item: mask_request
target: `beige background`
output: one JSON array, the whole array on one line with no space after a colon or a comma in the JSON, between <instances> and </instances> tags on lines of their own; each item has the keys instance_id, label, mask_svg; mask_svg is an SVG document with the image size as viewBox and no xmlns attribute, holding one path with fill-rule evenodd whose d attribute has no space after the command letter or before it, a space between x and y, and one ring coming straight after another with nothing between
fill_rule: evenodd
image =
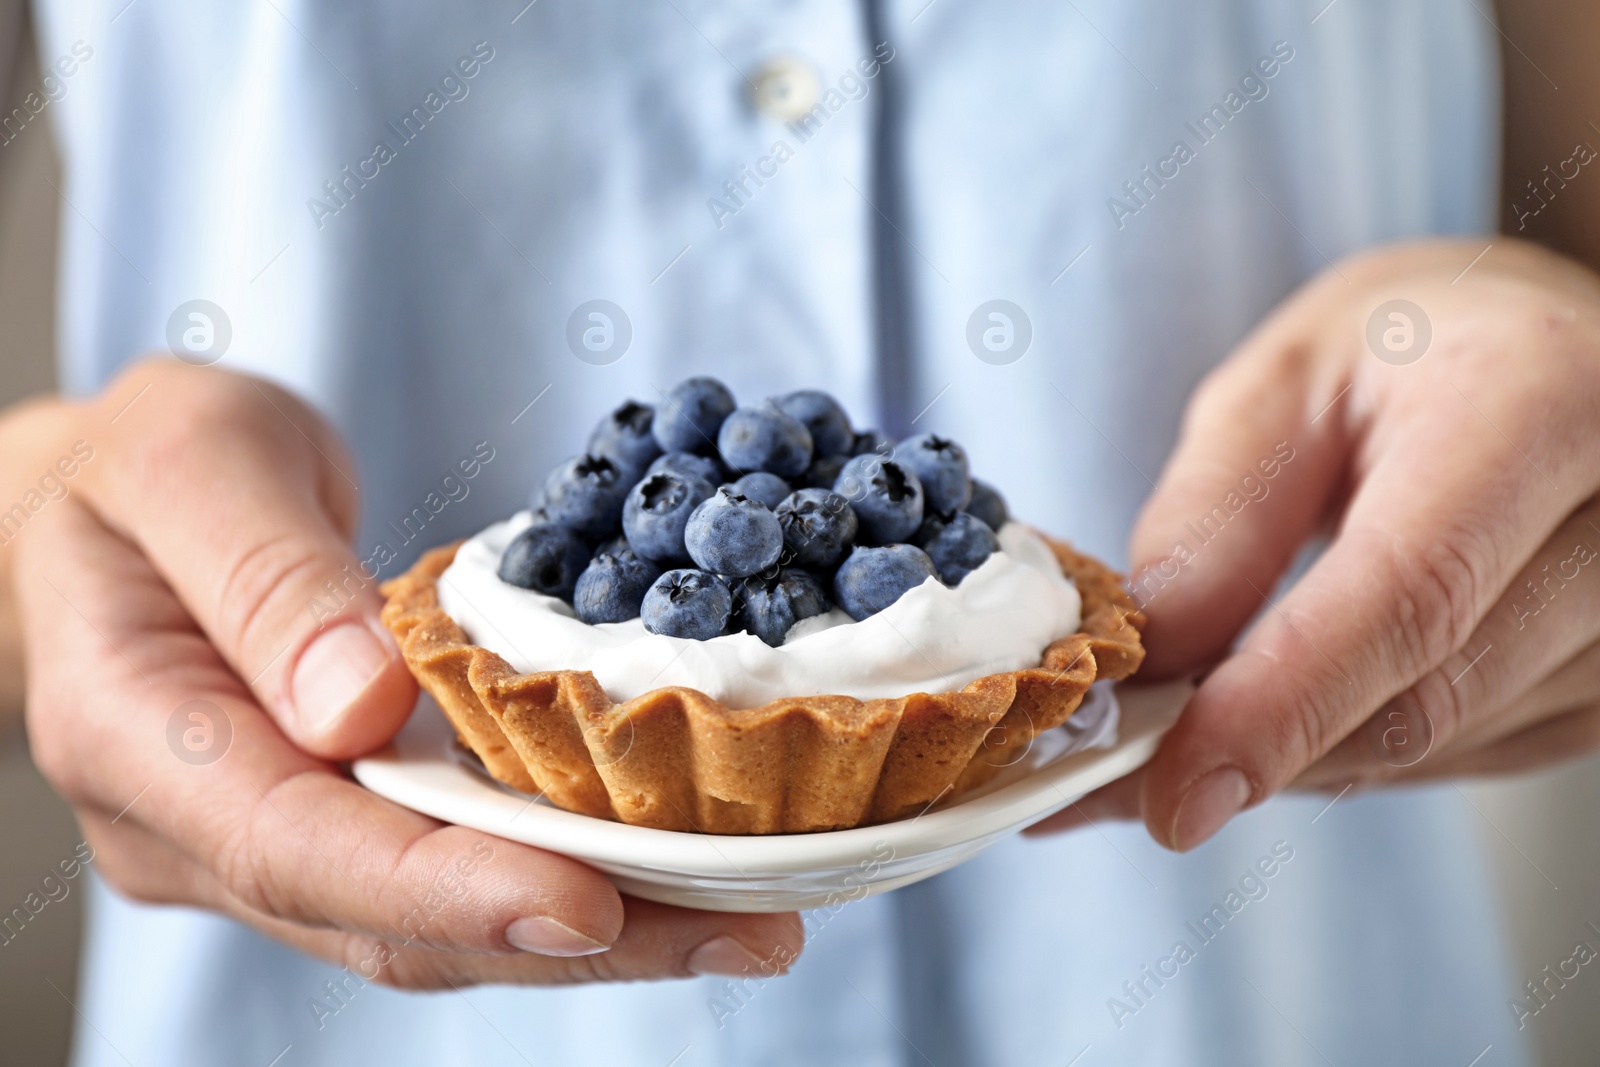
<instances>
[{"instance_id":1,"label":"beige background","mask_svg":"<svg viewBox=\"0 0 1600 1067\"><path fill-rule=\"evenodd\" d=\"M1472 807L1501 895L1520 970L1505 992L1508 998L1544 967L1567 958L1580 938L1600 948L1600 938L1585 929L1587 920L1600 925L1600 760L1590 759L1544 775L1464 787L1461 802ZM51 182L60 183L47 111L10 144L0 148L0 405L53 388L55 236L60 204ZM65 1063L69 1043L81 914L81 892L77 887L65 901L48 906L12 943L0 948L0 1062L37 1065ZM0 913L16 906L79 841L72 817L34 771L18 724L0 723ZM1547 1065L1594 1065L1600 1059L1600 978L1587 970L1528 1026ZM8 86L0 102L7 112L39 78L20 3L0 0L0 86ZM1479 1062L1484 1067L1497 1063L1493 1049Z\"/></svg>"},{"instance_id":2,"label":"beige background","mask_svg":"<svg viewBox=\"0 0 1600 1067\"><path fill-rule=\"evenodd\" d=\"M60 183L51 130L37 119L0 150L0 405L53 388L53 365L56 194L49 182ZM0 948L0 1064L48 1065L65 1062L73 1009L64 997L73 996L80 931L81 882L64 901L50 904L11 942ZM79 841L72 817L32 767L18 723L0 717L0 913L10 913ZM15 33L21 26L21 5L0 2L0 85L7 86L0 103L6 114L40 78L31 47L24 47L11 63Z\"/></svg>"}]
</instances>

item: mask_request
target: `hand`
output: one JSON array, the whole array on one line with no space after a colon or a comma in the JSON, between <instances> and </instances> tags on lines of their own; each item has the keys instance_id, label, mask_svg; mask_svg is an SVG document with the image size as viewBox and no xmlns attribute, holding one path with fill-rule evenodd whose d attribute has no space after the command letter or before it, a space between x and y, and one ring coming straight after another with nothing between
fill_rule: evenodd
<instances>
[{"instance_id":1,"label":"hand","mask_svg":"<svg viewBox=\"0 0 1600 1067\"><path fill-rule=\"evenodd\" d=\"M1155 839L1175 849L1192 849L1242 810L1291 785L1337 790L1355 784L1512 770L1570 758L1600 747L1600 282L1585 270L1538 248L1502 238L1464 275L1483 243L1444 241L1387 249L1341 264L1296 293L1199 388L1187 413L1182 437L1134 531L1132 585L1149 614L1147 674L1185 673L1215 664L1154 758L1141 772L1110 785L1037 828L1060 829L1102 817L1142 817ZM1420 323L1379 318L1379 349L1368 347L1368 320L1386 300L1411 300L1431 324L1431 343L1419 357ZM1288 565L1310 537L1329 534L1329 544L1310 570L1281 598L1274 592ZM1253 618L1259 619L1232 654L1236 635Z\"/></svg>"},{"instance_id":2,"label":"hand","mask_svg":"<svg viewBox=\"0 0 1600 1067\"><path fill-rule=\"evenodd\" d=\"M43 505L9 544L10 577L25 635L29 728L35 761L73 806L101 873L121 892L138 900L193 905L222 912L288 944L383 983L416 988L484 982L562 983L785 969L802 946L796 917L702 913L621 897L606 877L571 859L430 819L369 794L333 764L381 745L405 722L415 698L415 684L377 615L381 600L348 546L358 518L351 464L335 435L305 405L263 381L167 361L138 364L88 405L46 404L0 422L0 444L48 440L64 456L81 440L93 457L78 465L66 497ZM232 740L218 758L185 753L183 735L208 724ZM345 608L321 625L309 606L331 580L347 588ZM8 462L4 478L38 478Z\"/></svg>"}]
</instances>

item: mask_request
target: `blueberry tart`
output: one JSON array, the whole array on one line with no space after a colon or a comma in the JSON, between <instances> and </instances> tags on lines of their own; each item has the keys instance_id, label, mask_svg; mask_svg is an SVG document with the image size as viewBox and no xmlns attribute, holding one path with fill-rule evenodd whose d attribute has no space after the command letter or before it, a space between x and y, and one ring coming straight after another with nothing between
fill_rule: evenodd
<instances>
[{"instance_id":1,"label":"blueberry tart","mask_svg":"<svg viewBox=\"0 0 1600 1067\"><path fill-rule=\"evenodd\" d=\"M572 811L659 829L727 834L774 834L840 829L908 817L990 779L1034 739L1069 719L1094 681L1129 677L1142 662L1142 615L1112 569L1012 519L998 489L972 477L968 454L957 442L930 432L896 443L871 430L857 430L834 398L812 389L741 407L724 384L702 376L679 383L654 406L630 400L602 419L583 453L556 466L525 510L460 543L429 551L406 573L384 584L384 614L413 672L495 779Z\"/></svg>"}]
</instances>

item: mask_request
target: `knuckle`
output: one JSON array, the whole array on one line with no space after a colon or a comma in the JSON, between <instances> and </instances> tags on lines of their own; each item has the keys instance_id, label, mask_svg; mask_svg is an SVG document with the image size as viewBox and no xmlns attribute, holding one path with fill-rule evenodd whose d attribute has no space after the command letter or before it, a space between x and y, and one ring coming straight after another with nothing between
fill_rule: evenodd
<instances>
[{"instance_id":1,"label":"knuckle","mask_svg":"<svg viewBox=\"0 0 1600 1067\"><path fill-rule=\"evenodd\" d=\"M122 511L129 512L137 501L151 508L180 507L186 493L192 492L197 455L225 456L249 430L250 420L243 410L247 402L232 390L215 390L216 395L199 395L187 384L163 403L139 402L126 408L115 428L118 447L111 449L112 463L89 471L111 495L122 502Z\"/></svg>"},{"instance_id":2,"label":"knuckle","mask_svg":"<svg viewBox=\"0 0 1600 1067\"><path fill-rule=\"evenodd\" d=\"M1305 345L1300 339L1275 335L1248 339L1237 353L1203 378L1193 391L1183 421L1184 431L1197 437L1223 427L1235 429L1242 416L1261 410L1262 406L1291 389L1297 389L1312 365Z\"/></svg>"},{"instance_id":3,"label":"knuckle","mask_svg":"<svg viewBox=\"0 0 1600 1067\"><path fill-rule=\"evenodd\" d=\"M385 988L413 992L456 990L492 981L505 981L506 977L495 965L493 957L476 957L423 950L413 945L366 937L355 937L346 954L346 966L365 980Z\"/></svg>"},{"instance_id":4,"label":"knuckle","mask_svg":"<svg viewBox=\"0 0 1600 1067\"><path fill-rule=\"evenodd\" d=\"M420 980L420 973L414 962L387 940L360 933L340 932L334 952L330 953L333 961L343 965L347 972L362 981L386 988L404 990L422 990L442 987L442 982L428 983Z\"/></svg>"},{"instance_id":5,"label":"knuckle","mask_svg":"<svg viewBox=\"0 0 1600 1067\"><path fill-rule=\"evenodd\" d=\"M160 886L138 862L132 862L115 850L102 850L97 856L97 867L102 878L117 894L125 899L139 904L160 905L188 903Z\"/></svg>"},{"instance_id":6,"label":"knuckle","mask_svg":"<svg viewBox=\"0 0 1600 1067\"><path fill-rule=\"evenodd\" d=\"M119 418L150 447L166 450L191 448L197 436L229 428L249 427L260 421L261 400L238 375L189 367L190 372L175 379L157 377L147 383L147 388L162 393L162 404L135 404L126 406Z\"/></svg>"},{"instance_id":7,"label":"knuckle","mask_svg":"<svg viewBox=\"0 0 1600 1067\"><path fill-rule=\"evenodd\" d=\"M246 906L274 918L288 918L275 907L264 889L262 874L265 864L258 836L252 828L254 818L246 818L240 829L229 835L211 858L212 869L222 886L233 896Z\"/></svg>"},{"instance_id":8,"label":"knuckle","mask_svg":"<svg viewBox=\"0 0 1600 1067\"><path fill-rule=\"evenodd\" d=\"M1472 651L1484 639L1471 644L1464 642L1437 667L1423 675L1407 693L1427 717L1440 741L1448 741L1470 727L1470 718L1502 703L1505 695L1515 690L1515 661L1502 654L1490 654L1493 646Z\"/></svg>"},{"instance_id":9,"label":"knuckle","mask_svg":"<svg viewBox=\"0 0 1600 1067\"><path fill-rule=\"evenodd\" d=\"M1464 726L1469 702L1463 692L1451 684L1444 671L1436 670L1428 673L1413 686L1401 699L1409 698L1423 715L1431 732L1431 739L1434 744L1445 744L1460 733Z\"/></svg>"},{"instance_id":10,"label":"knuckle","mask_svg":"<svg viewBox=\"0 0 1600 1067\"><path fill-rule=\"evenodd\" d=\"M115 449L117 471L111 485L114 490L119 482L130 482L125 491L144 495L173 493L194 469L197 448L226 465L230 455L238 455L244 442L266 443L282 462L311 463L307 434L312 442L329 436L319 416L279 388L229 371L184 366L179 372L143 376L141 389L147 389L161 401L130 403L138 391L115 386L106 392L105 404L117 407L115 433L123 446Z\"/></svg>"},{"instance_id":11,"label":"knuckle","mask_svg":"<svg viewBox=\"0 0 1600 1067\"><path fill-rule=\"evenodd\" d=\"M440 854L441 835L452 836L455 828L447 827L418 834L401 844L372 898L373 910L390 929L410 943L445 946L450 943L454 901L449 894L441 890L445 873Z\"/></svg>"},{"instance_id":12,"label":"knuckle","mask_svg":"<svg viewBox=\"0 0 1600 1067\"><path fill-rule=\"evenodd\" d=\"M1327 752L1339 738L1328 728L1329 710L1312 689L1300 688L1292 696L1286 714L1267 717L1265 721L1265 741L1270 757L1269 769L1273 769L1270 776L1257 769L1256 780L1265 789L1274 790L1293 776L1295 771L1310 764Z\"/></svg>"},{"instance_id":13,"label":"knuckle","mask_svg":"<svg viewBox=\"0 0 1600 1067\"><path fill-rule=\"evenodd\" d=\"M398 960L387 966L379 967L369 981L383 988L408 992L427 992L440 990L448 987L444 977L432 968L424 968L414 965L402 965ZM461 982L462 986L476 984L471 982Z\"/></svg>"},{"instance_id":14,"label":"knuckle","mask_svg":"<svg viewBox=\"0 0 1600 1067\"><path fill-rule=\"evenodd\" d=\"M1245 770L1266 792L1274 792L1334 746L1349 730L1338 725L1339 711L1336 701L1348 687L1319 656L1308 662L1305 640L1301 635L1306 626L1298 620L1271 636L1256 651L1268 671L1283 672L1286 664L1296 664L1290 684L1285 687L1284 698L1269 713L1252 716L1253 729Z\"/></svg>"},{"instance_id":15,"label":"knuckle","mask_svg":"<svg viewBox=\"0 0 1600 1067\"><path fill-rule=\"evenodd\" d=\"M74 729L73 722L76 718L69 709L38 695L36 689L28 698L29 726L27 734L30 755L34 764L53 790L70 802L80 801L86 798L93 783L87 763L81 756L85 737Z\"/></svg>"},{"instance_id":16,"label":"knuckle","mask_svg":"<svg viewBox=\"0 0 1600 1067\"><path fill-rule=\"evenodd\" d=\"M278 783L261 794L229 832L224 835L210 858L211 869L225 890L245 905L270 917L304 923L319 924L321 920L299 904L294 893L282 883L281 856L279 845L284 819L270 798L296 776Z\"/></svg>"},{"instance_id":17,"label":"knuckle","mask_svg":"<svg viewBox=\"0 0 1600 1067\"><path fill-rule=\"evenodd\" d=\"M421 960L416 953L409 953L385 941L363 938L357 938L347 966L369 976L367 980L381 987L395 990L421 992L447 988L450 984L438 966L431 962ZM469 981L460 984L476 984Z\"/></svg>"},{"instance_id":18,"label":"knuckle","mask_svg":"<svg viewBox=\"0 0 1600 1067\"><path fill-rule=\"evenodd\" d=\"M1187 436L1197 436L1206 432L1211 423L1228 418L1239 390L1230 364L1226 364L1204 378L1197 384L1185 409L1181 421L1182 431Z\"/></svg>"},{"instance_id":19,"label":"knuckle","mask_svg":"<svg viewBox=\"0 0 1600 1067\"><path fill-rule=\"evenodd\" d=\"M295 612L327 568L323 553L303 538L282 532L244 548L230 564L219 587L215 614L224 646L234 649L254 648L263 636L263 630L276 630Z\"/></svg>"},{"instance_id":20,"label":"knuckle","mask_svg":"<svg viewBox=\"0 0 1600 1067\"><path fill-rule=\"evenodd\" d=\"M1476 625L1479 594L1484 585L1482 554L1472 546L1476 539L1462 531L1447 531L1423 544L1391 548L1389 567L1394 590L1395 616L1390 622L1406 672L1413 676L1440 663L1466 642Z\"/></svg>"},{"instance_id":21,"label":"knuckle","mask_svg":"<svg viewBox=\"0 0 1600 1067\"><path fill-rule=\"evenodd\" d=\"M587 956L563 958L560 979L563 983L579 984L595 982L605 983L651 977L690 976L686 966L677 965L669 969L663 967L663 973L656 975L645 974L637 968L625 966L619 957L610 952L604 952Z\"/></svg>"},{"instance_id":22,"label":"knuckle","mask_svg":"<svg viewBox=\"0 0 1600 1067\"><path fill-rule=\"evenodd\" d=\"M178 873L159 863L153 863L146 851L120 839L114 828L85 832L85 839L92 848L93 866L106 883L121 896L136 903L160 905L194 903L189 895L179 891L175 880Z\"/></svg>"}]
</instances>

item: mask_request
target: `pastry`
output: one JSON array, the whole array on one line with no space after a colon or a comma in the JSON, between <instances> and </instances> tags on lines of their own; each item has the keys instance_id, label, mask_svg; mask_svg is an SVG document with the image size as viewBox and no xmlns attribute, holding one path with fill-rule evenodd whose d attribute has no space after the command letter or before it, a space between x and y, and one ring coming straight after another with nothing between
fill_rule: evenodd
<instances>
[{"instance_id":1,"label":"pastry","mask_svg":"<svg viewBox=\"0 0 1600 1067\"><path fill-rule=\"evenodd\" d=\"M530 508L466 541L433 550L385 587L384 617L414 674L495 779L571 811L666 830L759 834L832 830L910 817L983 782L1017 758L1037 734L1066 722L1094 680L1127 678L1142 661L1141 616L1117 573L1009 518L997 490L972 478L961 446L930 433L892 445L871 432L857 433L833 399L811 390L741 409L722 384L703 378L681 383L654 408L630 401L602 420L584 453L554 470Z\"/></svg>"}]
</instances>

